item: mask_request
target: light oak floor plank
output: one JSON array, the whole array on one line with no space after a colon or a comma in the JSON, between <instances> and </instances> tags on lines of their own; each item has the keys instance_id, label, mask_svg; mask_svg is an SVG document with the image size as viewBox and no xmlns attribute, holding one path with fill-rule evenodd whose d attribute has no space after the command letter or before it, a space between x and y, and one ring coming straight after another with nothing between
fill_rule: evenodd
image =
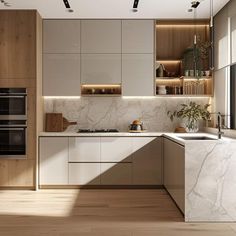
<instances>
[{"instance_id":1,"label":"light oak floor plank","mask_svg":"<svg viewBox=\"0 0 236 236\"><path fill-rule=\"evenodd\" d=\"M0 191L0 236L10 236L14 235L27 236L69 236L80 235L89 236L93 235L98 236L177 236L236 236L236 224L228 223L185 223L182 215L169 196L164 190L72 190L67 189L63 190L53 190L27 191L5 191L7 190Z\"/></svg>"}]
</instances>

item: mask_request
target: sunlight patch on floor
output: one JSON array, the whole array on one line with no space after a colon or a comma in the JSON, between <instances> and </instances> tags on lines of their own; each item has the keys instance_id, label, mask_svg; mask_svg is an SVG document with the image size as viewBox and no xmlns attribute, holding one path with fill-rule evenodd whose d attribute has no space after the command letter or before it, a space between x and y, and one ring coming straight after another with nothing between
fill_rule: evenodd
<instances>
[{"instance_id":1,"label":"sunlight patch on floor","mask_svg":"<svg viewBox=\"0 0 236 236\"><path fill-rule=\"evenodd\" d=\"M28 191L0 191L0 215L12 215L37 216L60 217L69 217L72 210L78 197L80 190L76 190L50 190Z\"/></svg>"}]
</instances>

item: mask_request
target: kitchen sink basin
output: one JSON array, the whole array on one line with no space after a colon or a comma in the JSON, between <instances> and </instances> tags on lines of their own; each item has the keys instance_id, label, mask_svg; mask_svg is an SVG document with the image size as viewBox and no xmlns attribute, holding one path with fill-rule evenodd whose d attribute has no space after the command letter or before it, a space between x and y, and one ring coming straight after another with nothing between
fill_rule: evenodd
<instances>
[{"instance_id":1,"label":"kitchen sink basin","mask_svg":"<svg viewBox=\"0 0 236 236\"><path fill-rule=\"evenodd\" d=\"M178 137L183 139L186 140L217 140L217 138L210 137L206 136L178 136Z\"/></svg>"}]
</instances>

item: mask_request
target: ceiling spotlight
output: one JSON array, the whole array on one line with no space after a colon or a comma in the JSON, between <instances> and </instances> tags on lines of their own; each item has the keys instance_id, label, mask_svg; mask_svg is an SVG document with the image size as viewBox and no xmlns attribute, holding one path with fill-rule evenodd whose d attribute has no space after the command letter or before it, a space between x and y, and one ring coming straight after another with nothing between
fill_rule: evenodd
<instances>
[{"instance_id":1,"label":"ceiling spotlight","mask_svg":"<svg viewBox=\"0 0 236 236\"><path fill-rule=\"evenodd\" d=\"M69 4L68 0L63 0L64 4L66 8L70 8L70 4Z\"/></svg>"},{"instance_id":2,"label":"ceiling spotlight","mask_svg":"<svg viewBox=\"0 0 236 236\"><path fill-rule=\"evenodd\" d=\"M133 7L132 11L135 12L139 11L138 10L138 8L139 0L134 0Z\"/></svg>"},{"instance_id":3,"label":"ceiling spotlight","mask_svg":"<svg viewBox=\"0 0 236 236\"><path fill-rule=\"evenodd\" d=\"M68 12L71 13L75 11L72 9L71 8L68 0L63 0L65 6Z\"/></svg>"},{"instance_id":4,"label":"ceiling spotlight","mask_svg":"<svg viewBox=\"0 0 236 236\"><path fill-rule=\"evenodd\" d=\"M0 0L1 3L6 7L10 7L12 5L10 3L5 1L6 0Z\"/></svg>"},{"instance_id":5,"label":"ceiling spotlight","mask_svg":"<svg viewBox=\"0 0 236 236\"><path fill-rule=\"evenodd\" d=\"M199 6L200 2L198 1L195 1L191 2L191 7L193 8L197 8Z\"/></svg>"}]
</instances>

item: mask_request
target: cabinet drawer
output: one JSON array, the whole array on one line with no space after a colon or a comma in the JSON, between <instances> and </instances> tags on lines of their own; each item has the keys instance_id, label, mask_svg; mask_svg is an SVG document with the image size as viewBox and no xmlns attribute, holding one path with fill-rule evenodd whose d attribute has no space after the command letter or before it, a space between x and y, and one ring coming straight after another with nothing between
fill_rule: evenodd
<instances>
[{"instance_id":1,"label":"cabinet drawer","mask_svg":"<svg viewBox=\"0 0 236 236\"><path fill-rule=\"evenodd\" d=\"M101 184L104 185L131 185L132 183L132 163L101 163Z\"/></svg>"},{"instance_id":2,"label":"cabinet drawer","mask_svg":"<svg viewBox=\"0 0 236 236\"><path fill-rule=\"evenodd\" d=\"M101 172L100 167L100 163L69 163L69 184L72 185L99 185L100 183L100 174Z\"/></svg>"},{"instance_id":3,"label":"cabinet drawer","mask_svg":"<svg viewBox=\"0 0 236 236\"><path fill-rule=\"evenodd\" d=\"M69 138L69 162L100 162L100 138L84 137L80 137L82 138Z\"/></svg>"},{"instance_id":4,"label":"cabinet drawer","mask_svg":"<svg viewBox=\"0 0 236 236\"><path fill-rule=\"evenodd\" d=\"M111 137L107 138L101 138L101 162L132 162L132 159L131 155L133 151L132 140L133 139L129 137L109 138Z\"/></svg>"}]
</instances>

